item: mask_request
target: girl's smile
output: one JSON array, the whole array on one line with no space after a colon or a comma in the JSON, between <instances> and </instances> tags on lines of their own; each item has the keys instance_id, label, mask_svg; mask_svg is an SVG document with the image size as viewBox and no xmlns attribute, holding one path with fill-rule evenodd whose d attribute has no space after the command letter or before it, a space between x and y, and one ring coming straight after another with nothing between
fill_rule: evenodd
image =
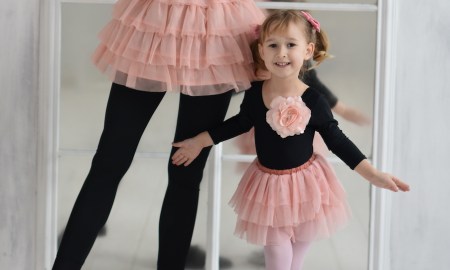
<instances>
[{"instance_id":1,"label":"girl's smile","mask_svg":"<svg viewBox=\"0 0 450 270\"><path fill-rule=\"evenodd\" d=\"M291 62L275 62L274 64L279 67L285 67L291 64L289 63Z\"/></svg>"}]
</instances>

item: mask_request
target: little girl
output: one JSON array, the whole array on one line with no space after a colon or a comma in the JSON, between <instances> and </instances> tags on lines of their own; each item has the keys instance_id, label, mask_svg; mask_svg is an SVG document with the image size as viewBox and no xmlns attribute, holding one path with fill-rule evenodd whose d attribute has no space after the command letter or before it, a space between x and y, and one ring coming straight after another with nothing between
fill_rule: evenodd
<instances>
[{"instance_id":1,"label":"little girl","mask_svg":"<svg viewBox=\"0 0 450 270\"><path fill-rule=\"evenodd\" d=\"M271 76L269 80L253 82L251 89L246 91L239 113L219 126L172 145L179 148L172 157L172 163L187 166L197 157L202 148L213 145L236 136L254 128L257 157L244 174L237 189L230 202L238 216L235 233L249 242L264 246L266 269L273 270L301 270L306 251L312 240L328 237L348 221L350 214L344 191L328 162L319 154L313 153L313 139L315 131L320 133L328 147L349 166L375 186L394 191L409 191L409 186L397 178L374 168L360 151L340 130L327 102L323 96L298 79L300 73L304 72L305 64L311 57L319 63L328 49L321 42L320 24L306 12L286 10L272 13L262 25L259 39L258 52ZM315 51L315 47L323 49Z\"/></svg>"}]
</instances>

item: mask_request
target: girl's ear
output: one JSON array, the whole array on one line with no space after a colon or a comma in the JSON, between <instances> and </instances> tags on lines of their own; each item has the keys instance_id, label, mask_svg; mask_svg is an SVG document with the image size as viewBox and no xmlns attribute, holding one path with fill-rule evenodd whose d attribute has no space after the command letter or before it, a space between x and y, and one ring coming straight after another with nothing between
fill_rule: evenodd
<instances>
[{"instance_id":1,"label":"girl's ear","mask_svg":"<svg viewBox=\"0 0 450 270\"><path fill-rule=\"evenodd\" d=\"M312 58L314 54L315 46L315 44L311 42L311 43L308 44L306 48L306 52L305 59L308 60Z\"/></svg>"}]
</instances>

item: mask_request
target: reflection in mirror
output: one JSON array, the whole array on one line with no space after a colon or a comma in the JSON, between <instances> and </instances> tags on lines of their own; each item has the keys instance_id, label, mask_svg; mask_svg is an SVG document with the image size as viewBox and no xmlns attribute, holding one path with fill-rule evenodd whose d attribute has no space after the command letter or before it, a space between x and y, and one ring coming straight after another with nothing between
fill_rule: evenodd
<instances>
[{"instance_id":1,"label":"reflection in mirror","mask_svg":"<svg viewBox=\"0 0 450 270\"><path fill-rule=\"evenodd\" d=\"M62 3L62 39L59 148L58 205L58 232L62 232L76 197L86 176L101 133L106 103L110 86L109 80L94 68L89 58L98 43L97 34L110 18L113 5L105 4ZM112 212L83 269L107 270L140 269L155 269L157 249L159 212L167 182L166 164L167 155L153 157L150 153L166 153L169 149L174 132L178 94L167 94L144 134L132 166L121 183ZM335 57L324 62L317 70L319 77L334 93L341 100L372 118L375 64L376 13L328 12L313 12L327 31L331 42L331 52ZM306 269L335 269L338 264L340 269L353 270L365 269L367 265L369 222L369 186L343 164L338 162L333 165L347 192L354 216L348 227L329 240L320 241L313 246L307 257ZM222 269L263 269L263 260L260 247L247 244L233 235L235 215L227 203L236 187L246 163L233 161L224 161L222 173L221 261ZM192 243L194 248L187 266L195 268L204 263L204 249L206 245L206 230L207 184L210 177L206 168L202 183L198 215ZM371 126L358 126L336 116L347 135L369 156L372 147ZM229 155L241 153L235 140L224 142L224 154ZM233 97L228 116L237 113L243 94L238 94ZM376 1L355 1L347 0L346 3L376 3ZM334 161L334 156L330 154L330 159ZM320 1L325 2L344 2L340 1Z\"/></svg>"}]
</instances>

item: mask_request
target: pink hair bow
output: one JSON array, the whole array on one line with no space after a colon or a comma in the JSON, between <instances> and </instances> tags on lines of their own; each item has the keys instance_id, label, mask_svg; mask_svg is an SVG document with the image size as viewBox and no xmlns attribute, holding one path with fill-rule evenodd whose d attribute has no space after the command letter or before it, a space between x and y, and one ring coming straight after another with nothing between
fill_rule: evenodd
<instances>
[{"instance_id":1,"label":"pink hair bow","mask_svg":"<svg viewBox=\"0 0 450 270\"><path fill-rule=\"evenodd\" d=\"M307 12L303 11L300 11L301 13L305 18L313 27L317 32L320 32L320 23L315 19Z\"/></svg>"}]
</instances>

